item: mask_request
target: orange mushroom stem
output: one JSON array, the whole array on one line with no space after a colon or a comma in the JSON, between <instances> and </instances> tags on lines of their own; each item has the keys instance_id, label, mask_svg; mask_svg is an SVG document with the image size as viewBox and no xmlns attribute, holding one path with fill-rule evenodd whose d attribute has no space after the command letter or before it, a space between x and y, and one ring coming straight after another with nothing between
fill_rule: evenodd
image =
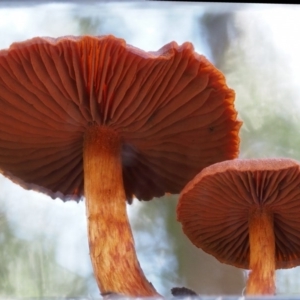
<instances>
[{"instance_id":1,"label":"orange mushroom stem","mask_svg":"<svg viewBox=\"0 0 300 300\"><path fill-rule=\"evenodd\" d=\"M146 278L140 266L137 258L132 234L126 211L125 193L123 185L121 158L121 140L119 134L107 127L94 126L89 129L85 135L84 144L84 169L85 193L88 223L88 233L91 259L96 279L102 293L111 292L116 292L130 296L136 297L157 296L158 294L152 285Z\"/></svg>"},{"instance_id":2,"label":"orange mushroom stem","mask_svg":"<svg viewBox=\"0 0 300 300\"><path fill-rule=\"evenodd\" d=\"M249 267L251 271L247 284L246 291L246 295L273 295L275 292L275 239L273 223L273 214L260 209L256 209L249 215L249 233L250 255Z\"/></svg>"},{"instance_id":3,"label":"orange mushroom stem","mask_svg":"<svg viewBox=\"0 0 300 300\"><path fill-rule=\"evenodd\" d=\"M274 295L276 290L275 281L275 270L300 266L300 245L299 241L300 233L299 215L300 209L300 162L287 158L265 158L263 159L237 159L220 162L206 167L192 180L185 186L180 195L177 208L177 218L182 224L183 231L194 244L223 263L250 270L250 274L246 288L246 295Z\"/></svg>"}]
</instances>

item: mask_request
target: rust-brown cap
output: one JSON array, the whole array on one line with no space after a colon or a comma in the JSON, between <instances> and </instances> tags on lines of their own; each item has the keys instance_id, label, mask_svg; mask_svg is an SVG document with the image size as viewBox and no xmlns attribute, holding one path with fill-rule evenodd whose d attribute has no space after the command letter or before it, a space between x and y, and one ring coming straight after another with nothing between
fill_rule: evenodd
<instances>
[{"instance_id":1,"label":"rust-brown cap","mask_svg":"<svg viewBox=\"0 0 300 300\"><path fill-rule=\"evenodd\" d=\"M274 229L276 244L276 268L288 268L300 265L300 166L297 161L285 158L269 159L256 159L224 161L207 167L188 183L181 193L177 210L177 218L182 224L184 232L195 245L224 263L247 269L249 268L249 245L248 222L249 212L259 208L274 214Z\"/></svg>"},{"instance_id":2,"label":"rust-brown cap","mask_svg":"<svg viewBox=\"0 0 300 300\"><path fill-rule=\"evenodd\" d=\"M202 56L195 53L192 44L188 43L179 46L174 42L168 44L156 52L145 52L126 44L124 40L111 36L89 37L69 37L56 38L36 38L23 42L12 44L9 49L0 51L0 172L25 188L43 191L53 197L59 196L64 199L79 199L83 193L83 174L82 151L84 133L89 126L95 124L108 126L120 134L123 142L122 156L124 181L127 200L131 200L134 194L139 199L148 200L168 193L179 193L183 186L203 168L216 162L237 157L239 148L239 139L238 134L241 122L237 121L234 106L234 92L226 86L224 75Z\"/></svg>"}]
</instances>

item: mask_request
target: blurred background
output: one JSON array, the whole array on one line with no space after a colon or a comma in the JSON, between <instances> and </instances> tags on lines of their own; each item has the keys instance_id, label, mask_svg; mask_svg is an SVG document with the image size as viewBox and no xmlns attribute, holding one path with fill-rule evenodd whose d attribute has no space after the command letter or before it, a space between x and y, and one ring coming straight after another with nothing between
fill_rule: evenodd
<instances>
[{"instance_id":1,"label":"blurred background","mask_svg":"<svg viewBox=\"0 0 300 300\"><path fill-rule=\"evenodd\" d=\"M11 43L25 40L34 36L93 35L111 34L125 39L127 43L148 51L154 51L173 40L180 44L186 41L193 42L196 51L206 56L225 74L228 86L236 91L236 109L244 123L241 132L240 158L269 157L288 157L300 160L300 34L300 7L291 5L167 2L122 1L118 2L84 1L85 5L70 1L49 2L41 1L0 1L0 49L8 48ZM82 296L99 297L99 292L93 277L88 251L84 202L63 202L59 199L53 200L46 196L22 189L0 175L0 297L77 297ZM177 195L173 195L144 203L136 200L128 209L140 262L147 277L162 295L169 297L171 287L185 286L205 295L242 295L245 284L245 271L221 263L192 245L182 232L181 226L176 220ZM277 270L277 294L286 295L300 293L300 267L289 270Z\"/></svg>"}]
</instances>

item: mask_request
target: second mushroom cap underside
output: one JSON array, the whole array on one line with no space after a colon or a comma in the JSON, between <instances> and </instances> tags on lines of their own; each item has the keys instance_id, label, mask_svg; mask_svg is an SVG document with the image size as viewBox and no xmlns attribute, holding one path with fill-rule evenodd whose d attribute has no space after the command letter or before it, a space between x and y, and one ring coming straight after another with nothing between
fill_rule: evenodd
<instances>
[{"instance_id":1,"label":"second mushroom cap underside","mask_svg":"<svg viewBox=\"0 0 300 300\"><path fill-rule=\"evenodd\" d=\"M215 257L221 262L247 269L249 268L249 242L248 223L251 213L259 211L269 214L273 217L275 238L275 258L276 268L290 268L300 264L300 166L297 161L290 159L273 159L239 159L221 162L208 167L198 174L182 191L177 209L178 219L182 224L184 232L196 246Z\"/></svg>"}]
</instances>

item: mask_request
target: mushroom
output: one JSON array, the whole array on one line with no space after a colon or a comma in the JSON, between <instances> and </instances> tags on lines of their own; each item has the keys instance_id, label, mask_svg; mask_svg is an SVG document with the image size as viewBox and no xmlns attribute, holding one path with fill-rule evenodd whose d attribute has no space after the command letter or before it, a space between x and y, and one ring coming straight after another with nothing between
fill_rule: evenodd
<instances>
[{"instance_id":1,"label":"mushroom","mask_svg":"<svg viewBox=\"0 0 300 300\"><path fill-rule=\"evenodd\" d=\"M203 57L194 52L192 44L188 43L179 46L173 41L156 52L145 52L128 44L123 40L110 35L95 37L88 36L78 37L67 36L56 39L39 37L11 45L9 49L0 51L0 169L3 174L21 186L48 194L53 198L59 197L63 200L80 200L84 194L87 211L89 245L94 274L102 294L113 292L133 296L152 296L157 294L153 286L146 280L135 253L134 242L126 211L126 199L130 204L134 196L140 200L148 200L169 193L179 193L186 183L207 165L223 160L235 158L238 154L239 142L238 134L241 122L237 121L234 106L234 92L227 87L223 74Z\"/></svg>"},{"instance_id":2,"label":"mushroom","mask_svg":"<svg viewBox=\"0 0 300 300\"><path fill-rule=\"evenodd\" d=\"M177 218L182 224L183 231L194 245L217 258L220 262L251 270L247 284L246 291L247 295L266 295L275 293L275 269L282 268L289 268L300 265L300 224L299 220L300 204L300 165L297 161L286 158L269 158L265 159L241 159L219 162L204 169L192 180L186 186L181 192L177 209Z\"/></svg>"}]
</instances>

